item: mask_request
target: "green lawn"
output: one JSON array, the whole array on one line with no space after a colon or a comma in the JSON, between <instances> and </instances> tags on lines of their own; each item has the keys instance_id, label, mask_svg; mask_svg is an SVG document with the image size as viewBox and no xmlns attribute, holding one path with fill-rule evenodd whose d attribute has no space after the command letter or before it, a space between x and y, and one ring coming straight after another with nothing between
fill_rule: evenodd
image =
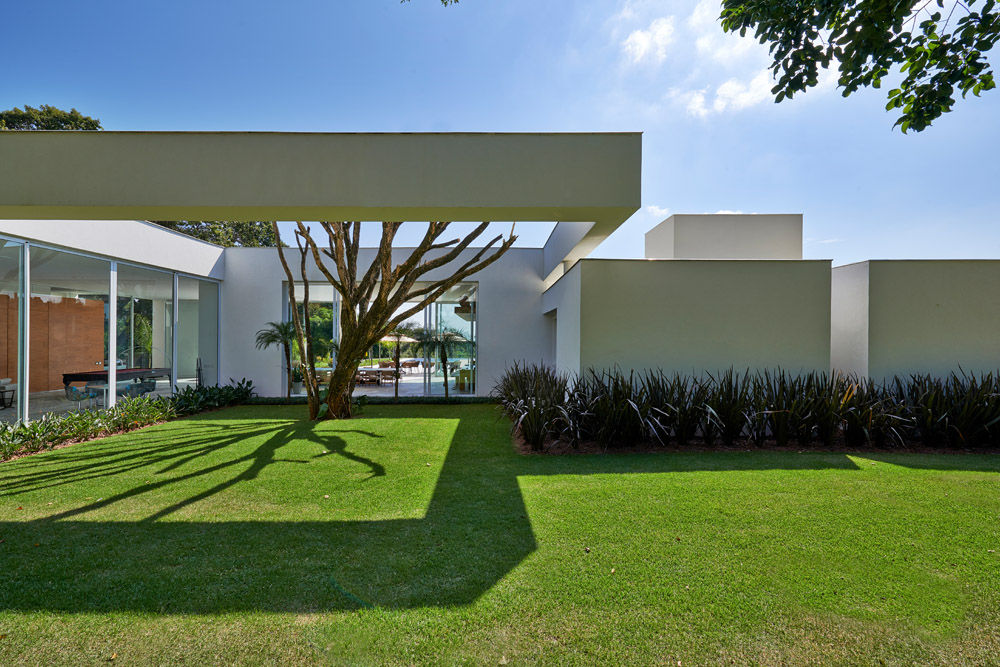
<instances>
[{"instance_id":1,"label":"green lawn","mask_svg":"<svg viewBox=\"0 0 1000 667\"><path fill-rule=\"evenodd\" d=\"M744 452L600 456L526 457L513 453L506 425L491 405L370 406L362 419L316 425L299 421L305 408L248 405L0 464L0 663L210 662L335 663L511 662L826 663L1000 662L1000 457L952 455L850 455L826 453Z\"/></svg>"}]
</instances>

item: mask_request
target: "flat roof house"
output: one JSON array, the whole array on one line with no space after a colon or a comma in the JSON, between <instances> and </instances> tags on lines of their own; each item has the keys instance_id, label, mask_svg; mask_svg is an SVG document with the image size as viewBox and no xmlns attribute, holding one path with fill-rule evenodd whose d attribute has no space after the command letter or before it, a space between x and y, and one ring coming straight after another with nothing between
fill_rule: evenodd
<instances>
[{"instance_id":1,"label":"flat roof house","mask_svg":"<svg viewBox=\"0 0 1000 667\"><path fill-rule=\"evenodd\" d=\"M880 374L908 368L983 370L1000 365L995 325L1000 317L1000 303L962 300L971 282L984 286L998 284L998 262L951 265L931 262L904 268L832 269L828 260L803 260L801 215L674 215L646 234L646 259L587 259L590 251L640 207L641 134L333 134L297 133L1 132L0 140L0 420L31 419L47 412L112 404L121 396L170 393L173 388L249 377L261 395L282 395L286 383L280 350L257 350L254 336L266 323L290 317L284 273L273 248L223 248L166 230L143 220L485 220L549 225L548 238L538 247L515 247L497 262L455 287L412 319L417 326L458 331L463 339L447 365L451 392L484 396L513 361L545 362L570 372L608 366L700 373L729 368L784 368L793 372L831 369ZM442 363L412 348L404 348L405 371L398 384L401 395L444 393ZM327 348L319 364L327 363L338 334L336 294L312 266L312 317ZM949 307L926 313L918 294L910 294L909 310L886 299L899 280L912 284L913 272L928 279L927 294ZM375 383L357 388L364 394L392 393L391 378L379 385L377 348L371 361ZM943 317L961 319L962 338L949 326L930 326ZM362 251L361 266L370 261L374 251Z\"/></svg>"}]
</instances>

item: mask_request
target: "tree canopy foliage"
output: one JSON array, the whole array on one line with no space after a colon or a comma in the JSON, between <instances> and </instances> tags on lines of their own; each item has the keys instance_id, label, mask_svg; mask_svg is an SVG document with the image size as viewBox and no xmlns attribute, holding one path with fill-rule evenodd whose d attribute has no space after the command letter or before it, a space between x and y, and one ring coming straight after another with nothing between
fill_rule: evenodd
<instances>
[{"instance_id":1,"label":"tree canopy foliage","mask_svg":"<svg viewBox=\"0 0 1000 667\"><path fill-rule=\"evenodd\" d=\"M0 130L75 130L94 131L103 129L99 120L84 115L75 108L67 111L48 105L43 105L37 108L26 105L23 109L16 108L0 111Z\"/></svg>"},{"instance_id":2,"label":"tree canopy foliage","mask_svg":"<svg viewBox=\"0 0 1000 667\"><path fill-rule=\"evenodd\" d=\"M262 221L151 221L156 224L205 241L228 247L269 247L278 245L271 223Z\"/></svg>"},{"instance_id":3,"label":"tree canopy foliage","mask_svg":"<svg viewBox=\"0 0 1000 667\"><path fill-rule=\"evenodd\" d=\"M777 102L817 85L820 67L838 69L838 83L845 97L863 87L879 88L888 77L902 79L888 94L887 110L901 110L895 125L903 130L921 131L954 106L957 93L978 95L995 87L993 70L986 56L1000 37L1000 14L996 0L904 0L890 3L882 0L793 0L787 3L770 0L723 0L721 19L724 30L745 35L751 31L759 42L770 45L773 71L777 81L772 90Z\"/></svg>"}]
</instances>

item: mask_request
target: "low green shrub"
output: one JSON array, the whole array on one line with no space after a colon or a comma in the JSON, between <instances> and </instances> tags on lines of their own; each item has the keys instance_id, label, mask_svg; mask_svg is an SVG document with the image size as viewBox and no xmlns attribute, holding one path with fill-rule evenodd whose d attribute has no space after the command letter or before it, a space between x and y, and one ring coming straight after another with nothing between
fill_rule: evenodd
<instances>
[{"instance_id":1,"label":"low green shrub","mask_svg":"<svg viewBox=\"0 0 1000 667\"><path fill-rule=\"evenodd\" d=\"M201 411L243 403L254 395L252 382L245 379L226 386L204 387L188 387L169 397L139 397L121 398L112 408L99 410L81 410L60 414L47 414L38 419L26 422L0 423L0 460L5 460L15 455L40 451L68 442L82 441L128 431Z\"/></svg>"},{"instance_id":2,"label":"low green shrub","mask_svg":"<svg viewBox=\"0 0 1000 667\"><path fill-rule=\"evenodd\" d=\"M231 379L229 385L203 386L189 386L175 392L171 399L178 415L186 415L229 406L246 403L255 394L252 381L244 378L237 382Z\"/></svg>"},{"instance_id":3,"label":"low green shrub","mask_svg":"<svg viewBox=\"0 0 1000 667\"><path fill-rule=\"evenodd\" d=\"M960 372L941 379L926 375L914 375L880 384L868 380L827 373L792 374L778 369L741 374L732 369L717 375L694 376L651 371L642 374L590 370L570 378L542 365L516 365L503 376L493 392L514 429L534 449L541 449L547 438L561 439L575 446L590 440L605 448L628 447L642 441L685 447L696 441L712 447L718 440L728 447L743 439L756 446L834 446L840 437L849 447L904 448L918 443L930 447L961 449L1000 448L1000 373L988 373L977 376Z\"/></svg>"},{"instance_id":4,"label":"low green shrub","mask_svg":"<svg viewBox=\"0 0 1000 667\"><path fill-rule=\"evenodd\" d=\"M133 397L121 399L114 407L103 410L83 410L60 414L47 414L38 419L27 422L0 423L0 459L6 459L18 454L35 452L54 447L60 444L91 439L115 433L130 431L141 427L175 418L177 413L170 398Z\"/></svg>"}]
</instances>

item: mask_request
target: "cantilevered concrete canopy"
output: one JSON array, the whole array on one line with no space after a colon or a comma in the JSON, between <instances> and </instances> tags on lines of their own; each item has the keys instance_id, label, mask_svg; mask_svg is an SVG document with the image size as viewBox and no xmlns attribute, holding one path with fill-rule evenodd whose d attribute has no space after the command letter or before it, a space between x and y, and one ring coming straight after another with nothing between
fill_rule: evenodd
<instances>
[{"instance_id":1,"label":"cantilevered concrete canopy","mask_svg":"<svg viewBox=\"0 0 1000 667\"><path fill-rule=\"evenodd\" d=\"M388 220L513 221L567 221L593 224L570 226L553 235L560 251L547 254L548 270L585 255L640 207L641 133L459 133L395 134L183 132L23 132L0 132L0 219Z\"/></svg>"}]
</instances>

